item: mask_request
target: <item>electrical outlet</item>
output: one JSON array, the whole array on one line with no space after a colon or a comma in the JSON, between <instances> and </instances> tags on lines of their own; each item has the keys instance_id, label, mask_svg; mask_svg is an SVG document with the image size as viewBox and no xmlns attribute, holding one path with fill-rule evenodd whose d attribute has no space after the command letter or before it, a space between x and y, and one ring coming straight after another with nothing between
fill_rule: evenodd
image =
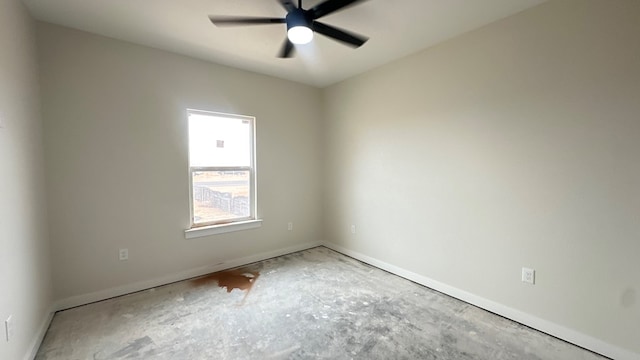
<instances>
[{"instance_id":1,"label":"electrical outlet","mask_svg":"<svg viewBox=\"0 0 640 360\"><path fill-rule=\"evenodd\" d=\"M533 285L534 284L535 284L535 269L525 268L523 266L522 271L522 282L528 283Z\"/></svg>"},{"instance_id":2,"label":"electrical outlet","mask_svg":"<svg viewBox=\"0 0 640 360\"><path fill-rule=\"evenodd\" d=\"M8 343L13 336L13 322L12 315L10 315L5 321L5 328L6 340Z\"/></svg>"},{"instance_id":3,"label":"electrical outlet","mask_svg":"<svg viewBox=\"0 0 640 360\"><path fill-rule=\"evenodd\" d=\"M351 225L351 232L352 234L356 234L356 227L355 225Z\"/></svg>"},{"instance_id":4,"label":"electrical outlet","mask_svg":"<svg viewBox=\"0 0 640 360\"><path fill-rule=\"evenodd\" d=\"M289 230L287 231L292 231L293 229L293 222L289 222L288 225L287 229Z\"/></svg>"},{"instance_id":5,"label":"electrical outlet","mask_svg":"<svg viewBox=\"0 0 640 360\"><path fill-rule=\"evenodd\" d=\"M129 256L128 249L124 248L120 249L119 250L119 260L122 261L128 260Z\"/></svg>"}]
</instances>

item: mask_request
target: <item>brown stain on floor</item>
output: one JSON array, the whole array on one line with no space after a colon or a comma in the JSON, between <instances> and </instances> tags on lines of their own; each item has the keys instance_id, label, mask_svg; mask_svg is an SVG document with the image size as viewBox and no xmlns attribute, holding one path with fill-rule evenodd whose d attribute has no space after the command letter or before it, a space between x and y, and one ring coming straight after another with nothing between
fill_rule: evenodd
<instances>
[{"instance_id":1,"label":"brown stain on floor","mask_svg":"<svg viewBox=\"0 0 640 360\"><path fill-rule=\"evenodd\" d=\"M243 299L242 304L260 275L259 271L252 271L245 268L241 268L239 269L233 269L210 274L193 280L190 282L197 287L210 285L215 282L219 288L226 288L227 293L231 293L235 289L246 291L245 297Z\"/></svg>"}]
</instances>

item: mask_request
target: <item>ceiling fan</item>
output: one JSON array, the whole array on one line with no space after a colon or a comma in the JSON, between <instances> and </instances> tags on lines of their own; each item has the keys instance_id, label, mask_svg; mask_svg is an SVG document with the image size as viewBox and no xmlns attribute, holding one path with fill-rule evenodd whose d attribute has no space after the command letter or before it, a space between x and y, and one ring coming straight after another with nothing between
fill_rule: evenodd
<instances>
[{"instance_id":1,"label":"ceiling fan","mask_svg":"<svg viewBox=\"0 0 640 360\"><path fill-rule=\"evenodd\" d=\"M294 44L304 44L308 43L312 40L314 32L321 34L355 48L359 47L366 42L368 38L339 28L322 23L316 20L340 10L344 10L347 6L366 1L367 0L327 0L309 9L302 9L302 0L298 0L297 8L291 0L277 0L287 12L286 18L218 16L209 15L209 18L214 25L219 26L252 25L277 24L286 24L287 28L287 37L278 56L282 58L291 58L294 48Z\"/></svg>"}]
</instances>

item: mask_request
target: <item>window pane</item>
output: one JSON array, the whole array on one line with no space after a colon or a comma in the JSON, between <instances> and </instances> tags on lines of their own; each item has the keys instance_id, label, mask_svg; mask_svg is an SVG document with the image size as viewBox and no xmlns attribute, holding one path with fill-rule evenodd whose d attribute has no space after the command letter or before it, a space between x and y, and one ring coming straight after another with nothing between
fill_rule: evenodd
<instances>
[{"instance_id":1,"label":"window pane","mask_svg":"<svg viewBox=\"0 0 640 360\"><path fill-rule=\"evenodd\" d=\"M192 177L194 224L201 224L205 223L230 221L242 218L250 218L250 171L194 171Z\"/></svg>"},{"instance_id":2,"label":"window pane","mask_svg":"<svg viewBox=\"0 0 640 360\"><path fill-rule=\"evenodd\" d=\"M191 167L236 166L244 166L249 167L251 163L252 140L250 120L239 118L218 116L210 114L189 113L189 161Z\"/></svg>"}]
</instances>

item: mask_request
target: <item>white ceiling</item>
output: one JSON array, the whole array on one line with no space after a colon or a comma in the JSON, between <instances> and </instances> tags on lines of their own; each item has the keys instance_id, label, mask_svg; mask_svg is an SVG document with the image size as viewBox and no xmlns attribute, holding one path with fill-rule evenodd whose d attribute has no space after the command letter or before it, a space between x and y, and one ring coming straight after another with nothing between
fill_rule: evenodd
<instances>
[{"instance_id":1,"label":"white ceiling","mask_svg":"<svg viewBox=\"0 0 640 360\"><path fill-rule=\"evenodd\" d=\"M208 15L223 15L284 17L285 11L276 0L23 0L36 19L110 37L174 52L213 62L321 87L327 86L443 41L541 3L546 0L369 0L322 18L323 22L367 36L371 39L361 47L355 50L319 35L308 45L297 46L294 59L281 59L276 57L285 38L286 26L282 24L219 28L210 23ZM323 0L304 0L302 8L310 8Z\"/></svg>"}]
</instances>

